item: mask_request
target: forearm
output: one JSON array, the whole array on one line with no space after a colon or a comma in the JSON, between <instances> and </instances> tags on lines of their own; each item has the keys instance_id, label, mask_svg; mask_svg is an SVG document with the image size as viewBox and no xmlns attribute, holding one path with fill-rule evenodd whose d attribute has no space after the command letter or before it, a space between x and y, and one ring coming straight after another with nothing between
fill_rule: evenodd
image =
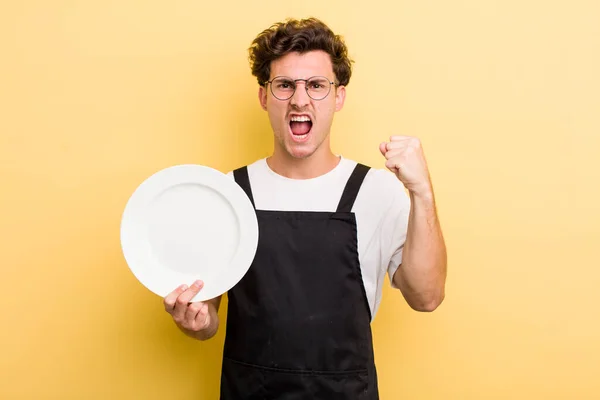
<instances>
[{"instance_id":1,"label":"forearm","mask_svg":"<svg viewBox=\"0 0 600 400\"><path fill-rule=\"evenodd\" d=\"M444 299L447 262L446 249L436 210L434 195L432 190L428 190L421 194L415 194L411 192L411 207L408 224L406 241L404 246L402 263L394 275L393 281L400 290L410 306L417 311L434 311Z\"/></svg>"}]
</instances>

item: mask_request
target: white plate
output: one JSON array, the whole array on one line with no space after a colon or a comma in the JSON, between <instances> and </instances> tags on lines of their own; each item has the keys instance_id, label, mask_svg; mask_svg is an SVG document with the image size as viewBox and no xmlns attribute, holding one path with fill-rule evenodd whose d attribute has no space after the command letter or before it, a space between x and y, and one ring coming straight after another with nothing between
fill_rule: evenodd
<instances>
[{"instance_id":1,"label":"white plate","mask_svg":"<svg viewBox=\"0 0 600 400\"><path fill-rule=\"evenodd\" d=\"M164 169L147 178L134 192L127 203L121 220L121 245L126 262L137 279L155 294L164 297L182 284L190 285L196 279L204 280L204 287L191 301L202 301L222 295L238 283L250 267L256 252L258 239L258 225L255 211L248 197L234 179L214 169L199 165L179 165Z\"/></svg>"}]
</instances>

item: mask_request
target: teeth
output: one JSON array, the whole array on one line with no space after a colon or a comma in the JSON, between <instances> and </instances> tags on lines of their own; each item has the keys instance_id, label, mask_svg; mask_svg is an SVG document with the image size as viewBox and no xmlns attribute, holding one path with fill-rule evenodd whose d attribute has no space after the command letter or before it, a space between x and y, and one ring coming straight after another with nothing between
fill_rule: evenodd
<instances>
[{"instance_id":1,"label":"teeth","mask_svg":"<svg viewBox=\"0 0 600 400\"><path fill-rule=\"evenodd\" d=\"M307 116L292 116L291 119L291 121L298 122L309 122L311 121L309 117Z\"/></svg>"}]
</instances>

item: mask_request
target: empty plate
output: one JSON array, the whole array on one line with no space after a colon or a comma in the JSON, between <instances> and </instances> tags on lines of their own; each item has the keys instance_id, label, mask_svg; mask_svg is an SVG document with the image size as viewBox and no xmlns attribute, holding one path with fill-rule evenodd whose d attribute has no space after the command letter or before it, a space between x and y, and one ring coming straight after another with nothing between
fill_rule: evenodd
<instances>
[{"instance_id":1,"label":"empty plate","mask_svg":"<svg viewBox=\"0 0 600 400\"><path fill-rule=\"evenodd\" d=\"M250 267L256 252L258 240L258 225L255 210L247 195L233 179L217 170L201 165L179 165L164 169L147 178L134 192L126 204L121 223L121 245L126 262L135 276L143 285L156 294L164 297L182 284L189 285L198 278L204 281L204 287L191 301L202 301L222 295L240 281Z\"/></svg>"}]
</instances>

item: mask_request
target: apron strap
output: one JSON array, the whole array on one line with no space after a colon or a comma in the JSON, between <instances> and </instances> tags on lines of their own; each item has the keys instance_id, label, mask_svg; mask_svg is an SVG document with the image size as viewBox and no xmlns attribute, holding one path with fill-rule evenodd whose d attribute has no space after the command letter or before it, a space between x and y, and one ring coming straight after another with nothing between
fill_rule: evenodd
<instances>
[{"instance_id":1,"label":"apron strap","mask_svg":"<svg viewBox=\"0 0 600 400\"><path fill-rule=\"evenodd\" d=\"M338 206L337 212L351 212L352 208L357 196L363 181L366 175L370 169L368 166L358 163L355 168L348 181L345 187Z\"/></svg>"},{"instance_id":2,"label":"apron strap","mask_svg":"<svg viewBox=\"0 0 600 400\"><path fill-rule=\"evenodd\" d=\"M238 185L244 190L251 202L255 209L255 206L252 192L250 184L247 166L244 166L233 171L234 178Z\"/></svg>"}]
</instances>

